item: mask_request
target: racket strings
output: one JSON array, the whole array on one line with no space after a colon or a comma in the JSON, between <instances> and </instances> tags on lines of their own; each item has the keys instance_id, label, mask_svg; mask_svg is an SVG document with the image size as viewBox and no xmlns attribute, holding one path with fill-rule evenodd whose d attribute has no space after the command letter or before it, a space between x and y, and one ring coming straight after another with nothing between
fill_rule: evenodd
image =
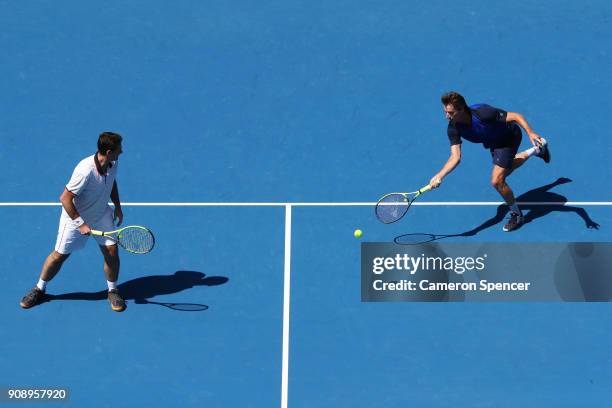
<instances>
[{"instance_id":1,"label":"racket strings","mask_svg":"<svg viewBox=\"0 0 612 408\"><path fill-rule=\"evenodd\" d=\"M118 237L119 243L127 250L136 253L146 253L152 250L155 242L154 237L151 232L143 228L128 228L123 230Z\"/></svg>"},{"instance_id":2,"label":"racket strings","mask_svg":"<svg viewBox=\"0 0 612 408\"><path fill-rule=\"evenodd\" d=\"M402 218L408 210L412 202L405 195L399 194L391 194L385 197L384 197L377 203L375 211L379 220L384 223L392 223Z\"/></svg>"}]
</instances>

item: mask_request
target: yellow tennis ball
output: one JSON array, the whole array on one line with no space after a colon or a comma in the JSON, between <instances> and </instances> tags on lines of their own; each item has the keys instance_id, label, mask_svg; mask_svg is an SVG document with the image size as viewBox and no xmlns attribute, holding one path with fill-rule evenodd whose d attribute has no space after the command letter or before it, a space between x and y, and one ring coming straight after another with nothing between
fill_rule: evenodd
<instances>
[{"instance_id":1,"label":"yellow tennis ball","mask_svg":"<svg viewBox=\"0 0 612 408\"><path fill-rule=\"evenodd\" d=\"M354 236L357 238L360 238L363 234L362 230L358 229L357 228L354 232Z\"/></svg>"}]
</instances>

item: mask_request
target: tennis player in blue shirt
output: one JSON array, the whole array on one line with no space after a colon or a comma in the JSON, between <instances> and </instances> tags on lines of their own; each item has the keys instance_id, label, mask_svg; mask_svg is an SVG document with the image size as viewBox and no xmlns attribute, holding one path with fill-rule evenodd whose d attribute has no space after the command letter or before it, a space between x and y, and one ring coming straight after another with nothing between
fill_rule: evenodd
<instances>
[{"instance_id":1,"label":"tennis player in blue shirt","mask_svg":"<svg viewBox=\"0 0 612 408\"><path fill-rule=\"evenodd\" d=\"M550 154L547 141L533 131L526 119L519 113L506 111L484 104L477 104L468 106L463 96L455 92L449 92L442 95L441 100L446 117L449 121L447 132L451 147L451 153L448 160L442 168L430 181L431 188L437 188L445 177L457 167L461 159L461 149L462 139L475 143L480 143L491 152L493 163L491 178L491 184L498 191L510 208L510 218L504 226L502 231L511 231L520 227L524 220L523 215L515 200L513 192L507 183L506 178L516 169L525 163L533 155L542 158L546 163L550 163ZM522 135L521 128L526 132L533 146L525 151L517 153L521 142Z\"/></svg>"}]
</instances>

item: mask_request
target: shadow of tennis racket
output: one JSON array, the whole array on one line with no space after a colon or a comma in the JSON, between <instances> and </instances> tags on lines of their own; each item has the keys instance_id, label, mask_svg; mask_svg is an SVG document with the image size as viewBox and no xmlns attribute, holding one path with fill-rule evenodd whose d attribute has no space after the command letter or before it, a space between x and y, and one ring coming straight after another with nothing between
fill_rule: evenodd
<instances>
[{"instance_id":1,"label":"shadow of tennis racket","mask_svg":"<svg viewBox=\"0 0 612 408\"><path fill-rule=\"evenodd\" d=\"M416 245L423 244L448 238L455 237L468 236L464 234L453 234L441 235L425 233L411 233L401 235L394 238L394 242L399 245Z\"/></svg>"},{"instance_id":2,"label":"shadow of tennis racket","mask_svg":"<svg viewBox=\"0 0 612 408\"><path fill-rule=\"evenodd\" d=\"M134 302L136 304L150 304L159 305L173 310L180 311L184 311L191 312L208 310L209 306L204 304L188 303L159 302L156 302L145 299L135 299Z\"/></svg>"}]
</instances>

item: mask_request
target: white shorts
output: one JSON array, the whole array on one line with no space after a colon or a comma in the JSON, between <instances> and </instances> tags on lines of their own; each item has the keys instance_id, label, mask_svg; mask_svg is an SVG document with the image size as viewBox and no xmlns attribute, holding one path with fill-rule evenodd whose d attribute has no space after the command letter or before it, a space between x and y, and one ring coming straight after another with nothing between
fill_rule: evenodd
<instances>
[{"instance_id":1,"label":"white shorts","mask_svg":"<svg viewBox=\"0 0 612 408\"><path fill-rule=\"evenodd\" d=\"M61 254L69 254L80 249L84 248L89 236L80 233L73 220L62 216L60 220L57 238L55 247L55 251ZM88 225L93 229L103 231L111 231L115 229L113 221L113 211L109 206L104 215L96 222ZM93 236L99 246L110 246L117 243L108 237Z\"/></svg>"}]
</instances>

